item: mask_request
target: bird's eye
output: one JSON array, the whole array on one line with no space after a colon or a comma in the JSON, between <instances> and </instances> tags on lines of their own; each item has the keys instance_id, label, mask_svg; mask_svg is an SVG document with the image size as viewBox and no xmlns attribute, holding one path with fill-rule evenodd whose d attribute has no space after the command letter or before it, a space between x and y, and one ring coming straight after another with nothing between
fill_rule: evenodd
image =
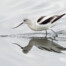
<instances>
[{"instance_id":1,"label":"bird's eye","mask_svg":"<svg viewBox=\"0 0 66 66\"><path fill-rule=\"evenodd\" d=\"M25 19L24 22L26 21Z\"/></svg>"},{"instance_id":2,"label":"bird's eye","mask_svg":"<svg viewBox=\"0 0 66 66\"><path fill-rule=\"evenodd\" d=\"M28 20L24 19L24 23L25 22Z\"/></svg>"}]
</instances>

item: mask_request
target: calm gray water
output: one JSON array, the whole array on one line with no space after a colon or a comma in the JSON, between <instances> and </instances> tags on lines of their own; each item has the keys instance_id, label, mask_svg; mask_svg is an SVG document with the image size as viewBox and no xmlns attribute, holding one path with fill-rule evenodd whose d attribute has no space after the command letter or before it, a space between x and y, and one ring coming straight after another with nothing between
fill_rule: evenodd
<instances>
[{"instance_id":1,"label":"calm gray water","mask_svg":"<svg viewBox=\"0 0 66 66\"><path fill-rule=\"evenodd\" d=\"M16 29L11 29L14 27L20 23L21 23L24 18L28 18L34 22L36 22L39 17L45 15L47 16L52 15L66 13L66 0L0 0L0 66L66 66L66 37L66 17L65 15L62 19L61 18L58 22L56 26L51 29L55 30L58 33L59 37L55 39L57 40L52 40L54 36L54 35L49 29L48 32L48 38L45 38L45 31L39 32L35 32L29 29L27 25L23 25ZM61 35L60 33L61 31Z\"/></svg>"}]
</instances>

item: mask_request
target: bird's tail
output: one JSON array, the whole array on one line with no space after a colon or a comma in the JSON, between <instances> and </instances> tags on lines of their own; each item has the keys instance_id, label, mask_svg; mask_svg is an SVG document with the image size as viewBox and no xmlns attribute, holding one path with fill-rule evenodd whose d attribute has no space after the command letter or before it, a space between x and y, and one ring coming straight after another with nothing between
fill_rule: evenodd
<instances>
[{"instance_id":1,"label":"bird's tail","mask_svg":"<svg viewBox=\"0 0 66 66\"><path fill-rule=\"evenodd\" d=\"M64 17L62 16L66 15L66 13L63 14L59 17Z\"/></svg>"},{"instance_id":2,"label":"bird's tail","mask_svg":"<svg viewBox=\"0 0 66 66\"><path fill-rule=\"evenodd\" d=\"M61 18L65 15L66 15L66 13L63 14L58 16L52 23L53 23Z\"/></svg>"},{"instance_id":3,"label":"bird's tail","mask_svg":"<svg viewBox=\"0 0 66 66\"><path fill-rule=\"evenodd\" d=\"M64 16L65 14L66 16L66 13L62 13L64 14L60 15L58 19Z\"/></svg>"},{"instance_id":4,"label":"bird's tail","mask_svg":"<svg viewBox=\"0 0 66 66\"><path fill-rule=\"evenodd\" d=\"M66 48L63 48L63 50L66 50Z\"/></svg>"},{"instance_id":5,"label":"bird's tail","mask_svg":"<svg viewBox=\"0 0 66 66\"><path fill-rule=\"evenodd\" d=\"M57 47L61 50L66 50L66 48L62 47Z\"/></svg>"}]
</instances>

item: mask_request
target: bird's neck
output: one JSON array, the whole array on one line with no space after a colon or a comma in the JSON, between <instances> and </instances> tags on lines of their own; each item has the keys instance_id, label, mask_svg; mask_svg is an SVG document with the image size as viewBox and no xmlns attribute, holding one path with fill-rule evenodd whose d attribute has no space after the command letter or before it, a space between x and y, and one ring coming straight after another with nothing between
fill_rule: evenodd
<instances>
[{"instance_id":1,"label":"bird's neck","mask_svg":"<svg viewBox=\"0 0 66 66\"><path fill-rule=\"evenodd\" d=\"M30 29L35 30L36 24L34 22L30 22L26 24L28 25Z\"/></svg>"},{"instance_id":2,"label":"bird's neck","mask_svg":"<svg viewBox=\"0 0 66 66\"><path fill-rule=\"evenodd\" d=\"M26 24L29 26L35 25L34 24L34 23L30 21Z\"/></svg>"}]
</instances>

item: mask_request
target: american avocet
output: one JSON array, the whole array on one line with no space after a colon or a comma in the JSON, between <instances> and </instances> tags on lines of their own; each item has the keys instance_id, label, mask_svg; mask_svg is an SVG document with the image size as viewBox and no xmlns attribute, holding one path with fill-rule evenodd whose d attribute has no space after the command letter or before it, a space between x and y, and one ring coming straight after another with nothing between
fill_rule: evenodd
<instances>
[{"instance_id":1,"label":"american avocet","mask_svg":"<svg viewBox=\"0 0 66 66\"><path fill-rule=\"evenodd\" d=\"M51 28L56 25L57 22L56 21L65 15L66 15L65 12L64 14L51 16L51 17L46 18L46 16L42 16L36 21L38 22L30 22L32 21L28 19L24 19L23 22L18 25L19 26L13 27L16 28L25 23L26 24L30 27L29 28L35 31L41 31L46 30L46 37L47 35L47 30L50 29L57 35L55 36L58 36L55 31L54 32ZM44 21L43 19L44 17ZM43 21L42 22L42 20L43 20Z\"/></svg>"}]
</instances>

